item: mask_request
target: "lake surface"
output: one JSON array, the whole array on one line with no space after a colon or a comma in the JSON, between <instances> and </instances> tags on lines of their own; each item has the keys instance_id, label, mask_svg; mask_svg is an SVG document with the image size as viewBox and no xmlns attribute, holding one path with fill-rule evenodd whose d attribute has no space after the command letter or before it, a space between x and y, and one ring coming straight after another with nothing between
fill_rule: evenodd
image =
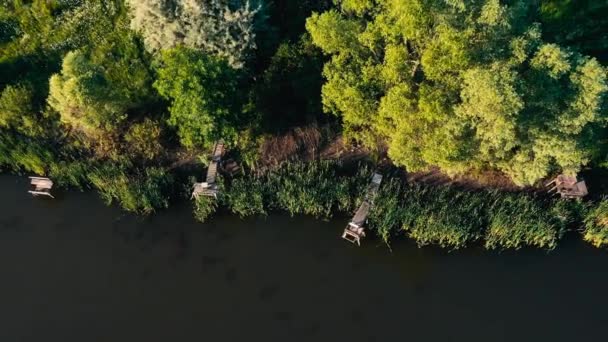
<instances>
[{"instance_id":1,"label":"lake surface","mask_svg":"<svg viewBox=\"0 0 608 342\"><path fill-rule=\"evenodd\" d=\"M222 214L205 224L195 223L187 203L147 218L139 218L105 206L94 193L65 192L55 200L29 197L26 178L0 175L0 342L38 341L126 341L450 341L604 341L608 322L608 251L593 248L572 237L553 252L530 250L496 253L473 248L451 253L433 248L420 249L405 240L392 246L392 252L377 240L369 239L359 249L338 238L347 218L325 222L303 217L274 216L245 220Z\"/></svg>"}]
</instances>

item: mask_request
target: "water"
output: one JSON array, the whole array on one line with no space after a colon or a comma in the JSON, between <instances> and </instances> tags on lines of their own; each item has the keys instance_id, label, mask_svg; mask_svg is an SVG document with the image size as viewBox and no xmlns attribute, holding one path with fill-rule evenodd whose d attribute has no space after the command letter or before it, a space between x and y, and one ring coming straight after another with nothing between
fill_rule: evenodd
<instances>
[{"instance_id":1,"label":"water","mask_svg":"<svg viewBox=\"0 0 608 342\"><path fill-rule=\"evenodd\" d=\"M193 222L187 203L143 220L106 206L92 193L69 192L55 200L33 199L26 193L27 179L0 175L0 341L114 341L384 341L561 341L602 340L608 321L608 252L590 247L573 237L551 253L533 250L493 253L474 248L452 253L432 248L419 249L406 241L393 246L393 253L376 241L367 240L361 249L338 239L346 219L326 222L276 215L263 219L242 220L223 214L204 225Z\"/></svg>"}]
</instances>

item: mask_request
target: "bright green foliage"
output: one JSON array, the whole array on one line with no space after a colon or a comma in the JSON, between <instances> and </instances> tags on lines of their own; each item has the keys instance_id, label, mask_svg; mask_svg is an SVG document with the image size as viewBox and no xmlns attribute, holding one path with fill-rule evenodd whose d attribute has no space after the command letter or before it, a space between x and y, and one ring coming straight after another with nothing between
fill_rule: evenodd
<instances>
[{"instance_id":1,"label":"bright green foliage","mask_svg":"<svg viewBox=\"0 0 608 342\"><path fill-rule=\"evenodd\" d=\"M84 21L92 21L88 30L94 30L90 34L100 35L95 39L96 44L67 53L63 60L61 73L51 76L49 103L53 109L60 113L62 122L92 137L99 135L104 131L115 130L127 116L129 110L142 104L150 95L152 82L147 58L141 51L134 36L128 29L125 17L118 17L115 23L108 19L95 21L90 16L101 15L103 5L84 5L79 9L87 14Z\"/></svg>"},{"instance_id":2,"label":"bright green foliage","mask_svg":"<svg viewBox=\"0 0 608 342\"><path fill-rule=\"evenodd\" d=\"M93 137L106 130L111 130L117 127L126 117L126 111L130 103L127 97L118 89L112 86L104 76L100 67L94 64L81 51L74 51L67 54L63 62L61 74L53 75L50 80L50 92L49 103L52 108L60 113L62 122Z\"/></svg>"},{"instance_id":3,"label":"bright green foliage","mask_svg":"<svg viewBox=\"0 0 608 342\"><path fill-rule=\"evenodd\" d=\"M583 235L584 239L599 248L608 246L608 199L604 199L594 208L590 211L585 219L585 229Z\"/></svg>"},{"instance_id":4,"label":"bright green foliage","mask_svg":"<svg viewBox=\"0 0 608 342\"><path fill-rule=\"evenodd\" d=\"M217 139L222 138L233 140L236 135L238 126L246 124L240 114L240 94L238 88L238 73L222 60L196 51L182 48L163 51L158 71L158 78L154 85L160 94L171 101L169 124L176 127L182 144L187 147L207 146Z\"/></svg>"},{"instance_id":5,"label":"bright green foliage","mask_svg":"<svg viewBox=\"0 0 608 342\"><path fill-rule=\"evenodd\" d=\"M532 21L538 5L527 1L469 0L455 1L339 0L342 11L334 10L312 15L307 22L307 28L315 44L332 57L324 67L325 84L322 91L324 110L342 117L346 136L358 139L375 148L379 137L388 143L389 155L396 164L406 166L411 172L435 165L452 174L489 167L505 171L518 184L532 184L558 168L568 173L577 172L581 166L587 164L598 148L591 140L606 124L606 96L608 89L606 69L596 61L563 47L541 41L541 27Z\"/></svg>"}]
</instances>

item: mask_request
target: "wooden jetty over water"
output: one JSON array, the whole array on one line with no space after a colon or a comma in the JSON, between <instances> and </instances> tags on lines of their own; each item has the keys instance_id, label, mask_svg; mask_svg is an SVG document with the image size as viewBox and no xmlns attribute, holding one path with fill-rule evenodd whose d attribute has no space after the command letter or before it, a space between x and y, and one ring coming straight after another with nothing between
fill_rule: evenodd
<instances>
[{"instance_id":1,"label":"wooden jetty over water","mask_svg":"<svg viewBox=\"0 0 608 342\"><path fill-rule=\"evenodd\" d=\"M588 190L585 181L578 181L576 176L570 176L562 174L551 181L545 185L548 187L552 185L554 186L547 191L551 192L555 192L561 195L561 197L566 199L581 198L588 194Z\"/></svg>"},{"instance_id":2,"label":"wooden jetty over water","mask_svg":"<svg viewBox=\"0 0 608 342\"><path fill-rule=\"evenodd\" d=\"M207 196L217 198L218 188L216 183L218 168L221 162L221 158L223 157L225 150L223 141L218 141L214 146L212 155L210 163L207 170L207 173L205 182L195 183L193 189L192 198L197 198L202 195L203 196Z\"/></svg>"},{"instance_id":3,"label":"wooden jetty over water","mask_svg":"<svg viewBox=\"0 0 608 342\"><path fill-rule=\"evenodd\" d=\"M373 206L374 200L377 194L383 177L381 174L375 173L372 178L372 180L368 188L363 202L360 206L351 220L348 224L343 233L342 238L352 243L355 243L360 246L361 242L361 238L365 237L365 225L370 211Z\"/></svg>"},{"instance_id":4,"label":"wooden jetty over water","mask_svg":"<svg viewBox=\"0 0 608 342\"><path fill-rule=\"evenodd\" d=\"M32 189L27 192L31 193L34 197L35 196L41 195L53 198L55 197L49 192L52 188L54 183L48 178L40 177L29 177Z\"/></svg>"}]
</instances>

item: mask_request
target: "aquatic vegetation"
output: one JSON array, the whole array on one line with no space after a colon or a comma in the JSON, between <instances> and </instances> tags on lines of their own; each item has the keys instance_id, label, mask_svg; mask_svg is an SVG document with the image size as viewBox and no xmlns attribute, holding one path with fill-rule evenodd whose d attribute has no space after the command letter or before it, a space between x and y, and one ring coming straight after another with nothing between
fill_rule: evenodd
<instances>
[{"instance_id":1,"label":"aquatic vegetation","mask_svg":"<svg viewBox=\"0 0 608 342\"><path fill-rule=\"evenodd\" d=\"M372 171L364 166L357 168L355 173L337 162L327 161L309 163L299 162L287 163L275 170L259 175L252 174L233 180L222 195L223 204L234 213L242 217L254 215L264 215L269 210L284 210L292 215L301 214L309 215L319 218L328 218L337 212L352 211L359 202Z\"/></svg>"},{"instance_id":2,"label":"aquatic vegetation","mask_svg":"<svg viewBox=\"0 0 608 342\"><path fill-rule=\"evenodd\" d=\"M89 181L99 192L102 198L108 204L117 203L125 210L142 214L148 214L154 212L156 209L167 208L169 203L168 190L172 183L172 176L166 173L163 169L153 167L145 169L139 173L134 175L129 174L123 169L114 165L103 165L92 170L88 177Z\"/></svg>"},{"instance_id":3,"label":"aquatic vegetation","mask_svg":"<svg viewBox=\"0 0 608 342\"><path fill-rule=\"evenodd\" d=\"M568 202L539 197L525 193L512 193L484 190L471 191L452 187L440 187L421 184L406 184L402 179L388 179L381 189L370 218L370 226L387 244L393 238L405 235L415 240L420 246L431 245L438 245L445 248L458 249L478 241L483 241L486 248L493 249L532 247L551 249L555 247L565 231L567 225L574 220L571 213L562 207Z\"/></svg>"},{"instance_id":4,"label":"aquatic vegetation","mask_svg":"<svg viewBox=\"0 0 608 342\"><path fill-rule=\"evenodd\" d=\"M608 246L608 199L604 198L594 209L590 210L584 221L585 227L583 238L597 247L604 247Z\"/></svg>"},{"instance_id":5,"label":"aquatic vegetation","mask_svg":"<svg viewBox=\"0 0 608 342\"><path fill-rule=\"evenodd\" d=\"M501 195L490 208L488 229L485 235L485 246L490 249L501 248L513 248L517 249L523 246L531 246L550 249L556 247L558 241L565 231L564 221L560 221L556 214L547 207L551 202L539 200L533 197L515 194Z\"/></svg>"},{"instance_id":6,"label":"aquatic vegetation","mask_svg":"<svg viewBox=\"0 0 608 342\"><path fill-rule=\"evenodd\" d=\"M194 210L194 215L195 219L201 222L205 222L217 209L217 202L214 198L205 196L200 196L195 199Z\"/></svg>"},{"instance_id":7,"label":"aquatic vegetation","mask_svg":"<svg viewBox=\"0 0 608 342\"><path fill-rule=\"evenodd\" d=\"M387 177L381 187L370 215L367 227L388 244L395 238L408 237L416 241L419 246L436 245L451 249L458 249L480 241L489 249L498 249L530 247L553 249L565 232L568 225L581 219L577 202L569 202L542 197L527 193L513 193L485 190L467 190L451 186L434 186L417 183L410 184L398 177ZM328 218L337 213L353 212L361 202L373 170L365 164L349 167L332 161L286 163L275 170L261 174L247 174L225 185L218 203L241 217L264 215L273 210L285 211L293 215L309 215L319 218ZM207 219L217 207L206 199L197 201L195 205L195 217Z\"/></svg>"}]
</instances>

